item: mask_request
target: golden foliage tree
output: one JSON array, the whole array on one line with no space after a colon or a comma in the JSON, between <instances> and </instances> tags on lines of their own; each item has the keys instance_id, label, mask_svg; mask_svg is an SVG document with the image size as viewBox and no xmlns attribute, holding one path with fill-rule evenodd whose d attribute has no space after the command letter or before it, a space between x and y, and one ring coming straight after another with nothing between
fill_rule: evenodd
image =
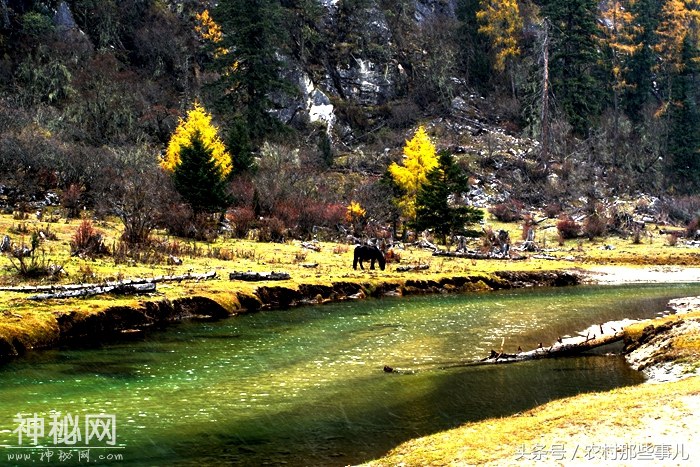
<instances>
[{"instance_id":1,"label":"golden foliage tree","mask_svg":"<svg viewBox=\"0 0 700 467\"><path fill-rule=\"evenodd\" d=\"M167 172L173 172L181 161L180 155L183 148L191 146L193 137L198 134L205 146L211 151L212 159L220 170L223 177L228 176L232 169L231 157L218 135L218 129L212 122L212 116L197 101L187 115L186 119L180 119L179 123L168 144L166 155L160 164Z\"/></svg>"},{"instance_id":2,"label":"golden foliage tree","mask_svg":"<svg viewBox=\"0 0 700 467\"><path fill-rule=\"evenodd\" d=\"M223 35L220 27L211 17L208 10L205 9L201 14L197 13L195 17L196 21L195 27L195 31L202 39L217 43L221 42Z\"/></svg>"},{"instance_id":3,"label":"golden foliage tree","mask_svg":"<svg viewBox=\"0 0 700 467\"><path fill-rule=\"evenodd\" d=\"M405 193L399 200L399 206L404 216L408 219L414 219L416 214L415 204L417 192L427 181L427 174L438 165L438 159L435 147L426 132L424 126L419 126L412 139L407 141L404 147L404 156L403 165L392 163L389 167L389 171L396 185Z\"/></svg>"},{"instance_id":4,"label":"golden foliage tree","mask_svg":"<svg viewBox=\"0 0 700 467\"><path fill-rule=\"evenodd\" d=\"M520 54L520 47L517 41L524 27L517 0L482 0L480 9L476 14L477 19L481 24L478 31L488 37L491 41L495 54L494 68L500 72L504 71L510 59Z\"/></svg>"}]
</instances>

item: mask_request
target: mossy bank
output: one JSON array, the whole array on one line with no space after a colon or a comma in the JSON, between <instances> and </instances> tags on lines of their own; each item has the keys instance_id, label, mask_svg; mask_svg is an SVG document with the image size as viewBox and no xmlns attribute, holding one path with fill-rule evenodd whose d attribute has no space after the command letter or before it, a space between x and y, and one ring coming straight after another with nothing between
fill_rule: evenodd
<instances>
[{"instance_id":1,"label":"mossy bank","mask_svg":"<svg viewBox=\"0 0 700 467\"><path fill-rule=\"evenodd\" d=\"M236 283L222 278L213 279L220 285L191 295L171 298L156 295L152 296L130 297L108 296L96 298L70 299L67 304L54 299L40 305L33 304L33 313L24 313L5 310L0 325L0 357L6 358L20 355L28 350L46 348L73 342L102 341L154 329L185 319L213 320L227 318L236 314L347 300L423 294L480 292L534 286L567 286L579 284L582 278L576 273L564 271L515 272L502 271L493 273L396 281L373 280L369 281L342 281L323 283L290 285L283 283L264 282L250 290L236 288ZM27 299L16 299L18 303Z\"/></svg>"}]
</instances>

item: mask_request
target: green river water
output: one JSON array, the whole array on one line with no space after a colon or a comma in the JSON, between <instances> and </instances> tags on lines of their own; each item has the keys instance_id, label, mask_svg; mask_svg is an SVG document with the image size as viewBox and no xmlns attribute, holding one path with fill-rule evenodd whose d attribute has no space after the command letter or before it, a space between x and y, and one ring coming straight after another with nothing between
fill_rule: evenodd
<instances>
[{"instance_id":1,"label":"green river water","mask_svg":"<svg viewBox=\"0 0 700 467\"><path fill-rule=\"evenodd\" d=\"M573 394L641 383L643 376L627 367L621 357L604 354L482 367L449 367L454 363L479 359L500 346L505 337L505 351L528 350L594 324L625 318L651 317L664 308L669 298L700 294L700 284L679 285L593 286L359 301L243 315L218 322L186 322L135 339L90 347L34 352L0 366L0 465L106 465L347 465L373 459L403 441L484 418L507 415ZM418 370L415 374L384 373L383 365ZM92 415L103 415L102 425L84 425ZM66 436L70 427L83 436L80 442ZM44 422L44 433L35 432L38 419ZM96 427L108 428L99 439ZM90 432L89 448L73 449L85 444Z\"/></svg>"}]
</instances>

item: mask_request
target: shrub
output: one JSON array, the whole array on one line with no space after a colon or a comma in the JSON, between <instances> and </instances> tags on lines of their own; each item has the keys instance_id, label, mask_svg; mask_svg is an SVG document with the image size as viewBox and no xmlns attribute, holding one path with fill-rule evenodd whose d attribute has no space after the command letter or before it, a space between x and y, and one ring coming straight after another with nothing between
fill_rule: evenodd
<instances>
[{"instance_id":1,"label":"shrub","mask_svg":"<svg viewBox=\"0 0 700 467\"><path fill-rule=\"evenodd\" d=\"M231 233L234 238L245 238L250 230L251 230L255 227L256 217L254 212L251 208L245 207L238 207L229 210L226 214L226 218L229 222L231 226Z\"/></svg>"},{"instance_id":2,"label":"shrub","mask_svg":"<svg viewBox=\"0 0 700 467\"><path fill-rule=\"evenodd\" d=\"M261 219L258 231L258 241L263 242L283 242L285 239L287 233L288 233L284 223L279 219L275 217Z\"/></svg>"},{"instance_id":3,"label":"shrub","mask_svg":"<svg viewBox=\"0 0 700 467\"><path fill-rule=\"evenodd\" d=\"M532 214L528 213L523 216L521 240L528 240L531 231L534 231L536 228L536 223Z\"/></svg>"},{"instance_id":4,"label":"shrub","mask_svg":"<svg viewBox=\"0 0 700 467\"><path fill-rule=\"evenodd\" d=\"M547 204L544 208L544 214L549 218L553 218L557 217L561 214L562 210L562 206L558 203L549 203L551 204Z\"/></svg>"},{"instance_id":5,"label":"shrub","mask_svg":"<svg viewBox=\"0 0 700 467\"><path fill-rule=\"evenodd\" d=\"M63 265L59 265L46 258L45 252L42 250L40 259L36 253L40 240L38 235L35 231L31 238L31 247L24 244L18 247L13 247L7 256L12 266L16 270L18 274L24 278L35 278L48 277L55 280L60 274L64 272Z\"/></svg>"},{"instance_id":6,"label":"shrub","mask_svg":"<svg viewBox=\"0 0 700 467\"><path fill-rule=\"evenodd\" d=\"M388 250L387 250L385 254L385 257L386 263L399 263L401 259L401 254L392 248Z\"/></svg>"},{"instance_id":7,"label":"shrub","mask_svg":"<svg viewBox=\"0 0 700 467\"><path fill-rule=\"evenodd\" d=\"M604 235L607 229L607 223L603 216L595 213L586 218L583 225L583 230L588 239L591 240L596 237L599 237Z\"/></svg>"},{"instance_id":8,"label":"shrub","mask_svg":"<svg viewBox=\"0 0 700 467\"><path fill-rule=\"evenodd\" d=\"M66 217L71 218L75 218L79 217L81 204L82 190L80 186L76 184L71 184L62 194L60 199L62 205L66 211Z\"/></svg>"},{"instance_id":9,"label":"shrub","mask_svg":"<svg viewBox=\"0 0 700 467\"><path fill-rule=\"evenodd\" d=\"M504 202L497 204L489 208L489 212L501 222L514 222L522 219L522 211L524 207L524 203L512 198Z\"/></svg>"},{"instance_id":10,"label":"shrub","mask_svg":"<svg viewBox=\"0 0 700 467\"><path fill-rule=\"evenodd\" d=\"M700 196L681 196L683 197L667 198L662 201L661 209L663 213L667 214L670 219L681 221L686 223L691 221L700 214Z\"/></svg>"},{"instance_id":11,"label":"shrub","mask_svg":"<svg viewBox=\"0 0 700 467\"><path fill-rule=\"evenodd\" d=\"M695 218L689 222L686 227L686 237L691 239L695 239L699 236L698 233L700 229L700 219L696 218Z\"/></svg>"},{"instance_id":12,"label":"shrub","mask_svg":"<svg viewBox=\"0 0 700 467\"><path fill-rule=\"evenodd\" d=\"M187 238L192 238L194 235L194 227L193 223L194 219L194 214L192 210L187 204L181 203L172 203L162 212L160 221L162 225L167 231L171 235Z\"/></svg>"},{"instance_id":13,"label":"shrub","mask_svg":"<svg viewBox=\"0 0 700 467\"><path fill-rule=\"evenodd\" d=\"M572 239L578 237L580 229L580 225L573 219L567 214L561 214L558 221L556 225L559 236L563 239Z\"/></svg>"},{"instance_id":14,"label":"shrub","mask_svg":"<svg viewBox=\"0 0 700 467\"><path fill-rule=\"evenodd\" d=\"M71 256L82 256L93 257L108 254L108 250L104 244L103 235L99 230L95 229L91 221L87 220L83 220L74 234L70 243L71 251Z\"/></svg>"},{"instance_id":15,"label":"shrub","mask_svg":"<svg viewBox=\"0 0 700 467\"><path fill-rule=\"evenodd\" d=\"M667 235L666 239L668 246L672 246L673 247L677 245L679 235L675 233L671 233Z\"/></svg>"}]
</instances>

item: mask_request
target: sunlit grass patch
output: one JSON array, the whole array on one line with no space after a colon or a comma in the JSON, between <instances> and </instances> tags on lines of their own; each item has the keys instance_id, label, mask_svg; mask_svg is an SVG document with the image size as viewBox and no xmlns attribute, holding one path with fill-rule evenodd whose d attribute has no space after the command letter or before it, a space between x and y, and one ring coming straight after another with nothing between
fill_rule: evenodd
<instances>
[{"instance_id":1,"label":"sunlit grass patch","mask_svg":"<svg viewBox=\"0 0 700 467\"><path fill-rule=\"evenodd\" d=\"M605 393L590 393L550 402L529 411L502 418L491 419L465 425L455 429L408 441L391 451L385 457L365 464L375 466L474 465L515 465L523 451L545 443L549 447L557 445L568 447L570 456L576 446L596 445L639 442L637 432L656 433L656 428L649 426L650 421L660 417L654 414L661 409L670 417L683 416L684 408L680 398L700 394L700 376L662 385L643 385L616 389ZM661 442L657 437L651 441ZM684 424L681 418L677 424Z\"/></svg>"}]
</instances>

